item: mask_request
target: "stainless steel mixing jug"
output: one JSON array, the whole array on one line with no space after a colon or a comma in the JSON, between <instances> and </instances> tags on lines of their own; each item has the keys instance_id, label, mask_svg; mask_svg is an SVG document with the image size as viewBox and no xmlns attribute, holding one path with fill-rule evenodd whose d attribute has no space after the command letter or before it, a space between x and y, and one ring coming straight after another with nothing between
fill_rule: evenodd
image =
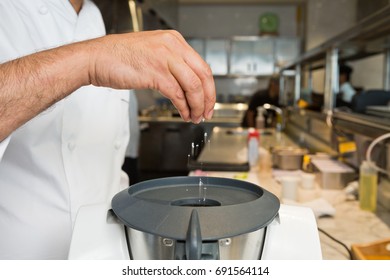
<instances>
[{"instance_id":1,"label":"stainless steel mixing jug","mask_svg":"<svg viewBox=\"0 0 390 280\"><path fill-rule=\"evenodd\" d=\"M233 179L209 177L172 177L141 182L117 194L112 201L112 208L117 217L126 225L130 254L132 259L151 259L155 260L166 259L260 259L266 232L266 227L277 215L280 205L278 197L258 186L248 182ZM201 192L205 196L200 196Z\"/></svg>"}]
</instances>

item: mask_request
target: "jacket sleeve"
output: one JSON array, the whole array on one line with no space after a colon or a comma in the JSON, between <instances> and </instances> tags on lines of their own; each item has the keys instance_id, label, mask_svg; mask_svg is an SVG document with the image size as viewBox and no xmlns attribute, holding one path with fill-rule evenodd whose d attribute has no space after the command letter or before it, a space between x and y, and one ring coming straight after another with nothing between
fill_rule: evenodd
<instances>
[{"instance_id":1,"label":"jacket sleeve","mask_svg":"<svg viewBox=\"0 0 390 280\"><path fill-rule=\"evenodd\" d=\"M9 143L11 136L8 137L2 141L0 143L0 161L2 160L4 153Z\"/></svg>"}]
</instances>

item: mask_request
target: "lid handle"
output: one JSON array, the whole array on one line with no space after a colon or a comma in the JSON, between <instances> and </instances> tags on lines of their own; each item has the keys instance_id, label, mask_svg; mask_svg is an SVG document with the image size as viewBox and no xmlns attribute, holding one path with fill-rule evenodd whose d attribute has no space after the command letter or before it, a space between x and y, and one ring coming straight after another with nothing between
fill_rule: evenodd
<instances>
[{"instance_id":1,"label":"lid handle","mask_svg":"<svg viewBox=\"0 0 390 280\"><path fill-rule=\"evenodd\" d=\"M193 209L191 215L188 229L186 239L186 255L188 260L199 260L201 259L202 251L202 240L200 226L199 218L198 213L196 209Z\"/></svg>"}]
</instances>

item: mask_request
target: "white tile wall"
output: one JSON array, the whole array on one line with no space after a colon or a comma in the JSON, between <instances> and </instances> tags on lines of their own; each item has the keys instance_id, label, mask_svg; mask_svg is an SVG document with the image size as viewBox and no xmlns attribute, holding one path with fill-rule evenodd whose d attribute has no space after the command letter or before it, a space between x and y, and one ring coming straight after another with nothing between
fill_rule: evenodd
<instances>
[{"instance_id":1,"label":"white tile wall","mask_svg":"<svg viewBox=\"0 0 390 280\"><path fill-rule=\"evenodd\" d=\"M179 30L184 36L191 37L226 37L238 35L245 36L252 36L260 34L258 24L260 15L266 12L273 12L279 15L279 35L284 36L296 36L297 32L296 13L296 9L295 5L184 5L179 7Z\"/></svg>"}]
</instances>

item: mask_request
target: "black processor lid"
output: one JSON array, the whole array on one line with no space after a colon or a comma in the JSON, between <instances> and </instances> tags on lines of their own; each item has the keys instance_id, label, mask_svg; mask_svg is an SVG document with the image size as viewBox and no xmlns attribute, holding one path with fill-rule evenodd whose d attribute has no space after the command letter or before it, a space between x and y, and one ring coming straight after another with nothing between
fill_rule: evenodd
<instances>
[{"instance_id":1,"label":"black processor lid","mask_svg":"<svg viewBox=\"0 0 390 280\"><path fill-rule=\"evenodd\" d=\"M141 231L176 240L185 240L188 233L194 225L204 241L210 241L239 235L251 232L267 226L272 221L279 211L280 203L276 196L257 185L244 181L234 179L211 177L197 177L170 177L140 182L118 193L112 200L112 209L119 219L128 227ZM195 222L190 219L196 217Z\"/></svg>"}]
</instances>

